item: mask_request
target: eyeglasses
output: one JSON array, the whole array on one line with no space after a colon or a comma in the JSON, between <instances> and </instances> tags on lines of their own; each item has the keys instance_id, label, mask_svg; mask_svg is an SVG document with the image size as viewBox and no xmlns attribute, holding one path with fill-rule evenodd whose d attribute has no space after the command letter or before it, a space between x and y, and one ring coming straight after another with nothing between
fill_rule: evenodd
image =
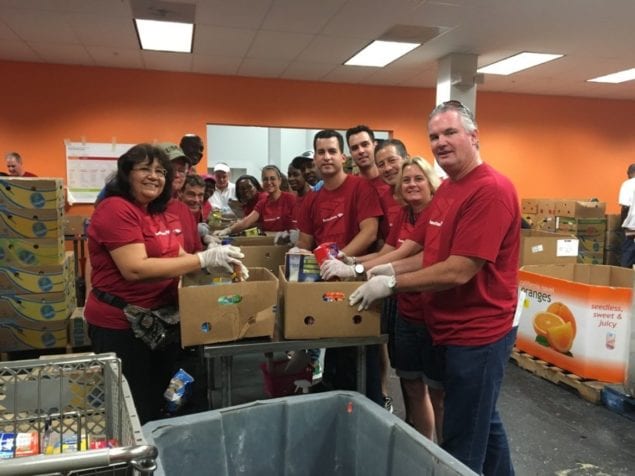
<instances>
[{"instance_id":1,"label":"eyeglasses","mask_svg":"<svg viewBox=\"0 0 635 476\"><path fill-rule=\"evenodd\" d=\"M133 171L137 171L144 175L149 176L153 174L155 174L160 177L165 178L169 172L165 169L161 168L153 168L146 166L141 166L143 167L132 168Z\"/></svg>"}]
</instances>

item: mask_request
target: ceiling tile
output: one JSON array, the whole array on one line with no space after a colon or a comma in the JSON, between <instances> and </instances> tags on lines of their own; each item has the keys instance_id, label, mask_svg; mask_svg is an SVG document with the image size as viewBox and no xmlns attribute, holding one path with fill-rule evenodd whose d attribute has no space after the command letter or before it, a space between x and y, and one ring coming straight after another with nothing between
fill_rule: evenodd
<instances>
[{"instance_id":1,"label":"ceiling tile","mask_svg":"<svg viewBox=\"0 0 635 476\"><path fill-rule=\"evenodd\" d=\"M36 42L77 43L78 40L71 27L67 16L59 13L40 11L13 10L1 13L5 22L10 22L12 30L21 38L27 41Z\"/></svg>"},{"instance_id":2,"label":"ceiling tile","mask_svg":"<svg viewBox=\"0 0 635 476\"><path fill-rule=\"evenodd\" d=\"M275 0L271 8L268 12L261 26L261 29L291 32L310 33L316 34L324 27L331 17L338 13L339 9L346 3L346 0L331 0L309 1L303 2L296 0Z\"/></svg>"},{"instance_id":3,"label":"ceiling tile","mask_svg":"<svg viewBox=\"0 0 635 476\"><path fill-rule=\"evenodd\" d=\"M195 54L193 58L192 67L192 71L198 73L216 74L225 75L233 75L237 74L240 65L242 61L240 58L208 55Z\"/></svg>"},{"instance_id":4,"label":"ceiling tile","mask_svg":"<svg viewBox=\"0 0 635 476\"><path fill-rule=\"evenodd\" d=\"M90 46L86 48L90 56L94 59L95 63L101 66L124 68L135 68L142 69L144 66L141 50L116 49L98 46Z\"/></svg>"},{"instance_id":5,"label":"ceiling tile","mask_svg":"<svg viewBox=\"0 0 635 476\"><path fill-rule=\"evenodd\" d=\"M148 51L140 51L144 62L148 69L171 71L190 71L192 62L192 54Z\"/></svg>"},{"instance_id":6,"label":"ceiling tile","mask_svg":"<svg viewBox=\"0 0 635 476\"><path fill-rule=\"evenodd\" d=\"M331 65L319 63L303 62L295 61L289 65L282 75L281 77L287 79L294 79L318 81L330 73L338 65Z\"/></svg>"},{"instance_id":7,"label":"ceiling tile","mask_svg":"<svg viewBox=\"0 0 635 476\"><path fill-rule=\"evenodd\" d=\"M312 35L305 34L267 31L259 31L256 35L252 44L247 54L247 58L282 60L291 60L298 56L301 52L309 43L313 39Z\"/></svg>"},{"instance_id":8,"label":"ceiling tile","mask_svg":"<svg viewBox=\"0 0 635 476\"><path fill-rule=\"evenodd\" d=\"M203 24L233 28L250 29L256 29L261 26L268 11L272 3L271 0L206 0L197 3L196 10L196 20L197 24Z\"/></svg>"},{"instance_id":9,"label":"ceiling tile","mask_svg":"<svg viewBox=\"0 0 635 476\"><path fill-rule=\"evenodd\" d=\"M194 50L197 54L210 55L235 56L242 58L248 50L252 42L255 35L255 31L246 29L228 28L197 24L195 30Z\"/></svg>"},{"instance_id":10,"label":"ceiling tile","mask_svg":"<svg viewBox=\"0 0 635 476\"><path fill-rule=\"evenodd\" d=\"M47 42L48 43L30 43L30 47L45 61L49 63L70 64L95 65L94 61L83 46L79 45L56 44Z\"/></svg>"},{"instance_id":11,"label":"ceiling tile","mask_svg":"<svg viewBox=\"0 0 635 476\"><path fill-rule=\"evenodd\" d=\"M288 62L281 60L268 60L248 58L243 61L237 73L242 76L267 77L278 77L283 74L283 73L288 66Z\"/></svg>"}]
</instances>

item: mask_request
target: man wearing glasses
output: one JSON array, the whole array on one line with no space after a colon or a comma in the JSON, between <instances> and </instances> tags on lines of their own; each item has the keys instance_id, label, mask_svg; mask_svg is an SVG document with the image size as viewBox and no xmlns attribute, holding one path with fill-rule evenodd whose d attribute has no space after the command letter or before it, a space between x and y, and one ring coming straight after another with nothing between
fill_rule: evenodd
<instances>
[{"instance_id":1,"label":"man wearing glasses","mask_svg":"<svg viewBox=\"0 0 635 476\"><path fill-rule=\"evenodd\" d=\"M509 180L480 159L478 127L471 112L458 101L449 101L436 107L429 116L428 132L433 154L448 176L437 191L411 238L423 246L423 259L418 255L384 266L382 275L374 276L351 295L351 304L361 303L360 308L366 307L373 301L396 292L422 292L423 315L429 334L430 358L426 361L425 375L430 381L441 385L445 393L442 447L480 475L514 475L506 434L496 406L505 369L515 339L517 327L514 318L517 301L517 276L520 236L520 214L516 190Z\"/></svg>"}]
</instances>

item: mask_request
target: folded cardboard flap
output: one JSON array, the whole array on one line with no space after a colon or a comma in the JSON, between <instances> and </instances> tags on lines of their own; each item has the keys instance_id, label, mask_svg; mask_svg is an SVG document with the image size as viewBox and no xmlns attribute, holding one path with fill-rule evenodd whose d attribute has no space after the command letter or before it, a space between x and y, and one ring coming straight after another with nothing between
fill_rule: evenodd
<instances>
[{"instance_id":1,"label":"folded cardboard flap","mask_svg":"<svg viewBox=\"0 0 635 476\"><path fill-rule=\"evenodd\" d=\"M590 285L615 287L630 288L633 286L633 275L631 269L604 265L574 264L567 264L557 265L529 265L522 267L522 271L544 275L556 278Z\"/></svg>"}]
</instances>

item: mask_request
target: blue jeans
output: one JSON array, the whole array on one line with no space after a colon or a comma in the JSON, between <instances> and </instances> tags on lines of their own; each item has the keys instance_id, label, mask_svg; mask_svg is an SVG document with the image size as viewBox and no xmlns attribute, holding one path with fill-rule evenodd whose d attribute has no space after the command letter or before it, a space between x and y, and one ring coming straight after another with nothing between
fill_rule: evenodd
<instances>
[{"instance_id":1,"label":"blue jeans","mask_svg":"<svg viewBox=\"0 0 635 476\"><path fill-rule=\"evenodd\" d=\"M493 343L481 346L455 346L451 345L439 347L443 363L443 381L445 392L444 406L443 439L442 447L451 454L479 474L501 476L514 475L506 433L496 407L504 372L516 337L517 328L513 328L504 337Z\"/></svg>"}]
</instances>

